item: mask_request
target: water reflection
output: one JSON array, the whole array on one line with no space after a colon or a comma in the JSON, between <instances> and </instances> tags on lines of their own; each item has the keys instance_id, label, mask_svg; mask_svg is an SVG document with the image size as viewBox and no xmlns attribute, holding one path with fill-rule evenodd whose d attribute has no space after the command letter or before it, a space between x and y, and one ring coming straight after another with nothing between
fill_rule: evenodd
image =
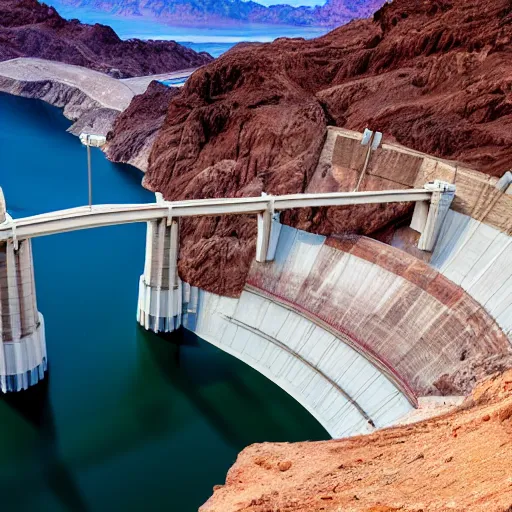
<instances>
[{"instance_id":1,"label":"water reflection","mask_svg":"<svg viewBox=\"0 0 512 512\"><path fill-rule=\"evenodd\" d=\"M28 390L17 393L11 393L1 396L1 407L10 409L13 415L23 419L37 431L37 440L33 448L30 464L34 479L41 479L62 504L65 509L80 512L85 512L89 510L78 486L75 481L73 473L63 459L59 450L55 423L52 408L49 401L49 376L47 378ZM0 494L4 506L11 503L14 508L19 504L18 492L29 493L33 491L27 487L31 484L26 481L26 475L12 475L22 477L15 482L7 482L2 478L0 485Z\"/></svg>"}]
</instances>

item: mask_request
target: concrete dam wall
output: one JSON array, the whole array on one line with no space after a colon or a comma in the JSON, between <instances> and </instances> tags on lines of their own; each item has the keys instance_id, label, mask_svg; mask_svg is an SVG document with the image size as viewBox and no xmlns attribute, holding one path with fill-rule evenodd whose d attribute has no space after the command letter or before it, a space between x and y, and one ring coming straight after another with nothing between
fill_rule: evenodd
<instances>
[{"instance_id":1,"label":"concrete dam wall","mask_svg":"<svg viewBox=\"0 0 512 512\"><path fill-rule=\"evenodd\" d=\"M252 265L246 288L239 299L221 297L200 290L198 296L195 323L190 320L184 324L203 338L244 361L274 381L299 401L317 418L333 437L353 435L394 424L417 404L417 398L424 395L463 394L471 388L476 374L488 372L490 366L512 363L510 341L490 314L474 298L429 265L395 248L364 237L326 238L282 225L274 262Z\"/></svg>"},{"instance_id":2,"label":"concrete dam wall","mask_svg":"<svg viewBox=\"0 0 512 512\"><path fill-rule=\"evenodd\" d=\"M328 238L282 225L274 262L252 265L245 289L239 299L220 297L200 290L191 310L198 315L187 325L203 338L249 364L281 386L307 408L334 437L344 437L392 425L417 405L419 398L429 395L461 395L469 392L478 378L512 365L512 187L509 176L500 181L462 166L392 144L384 144L367 157L367 149L361 145L361 134L331 128L321 158L308 192L350 191L360 181L360 190L415 188L437 178L455 184L458 190L432 253L419 251L415 246L418 238L410 228L398 232L389 245L365 237L346 234ZM379 208L361 207L337 218L347 222L347 231L363 218L390 216L406 211L407 206ZM367 163L362 180L360 174L366 158Z\"/></svg>"}]
</instances>

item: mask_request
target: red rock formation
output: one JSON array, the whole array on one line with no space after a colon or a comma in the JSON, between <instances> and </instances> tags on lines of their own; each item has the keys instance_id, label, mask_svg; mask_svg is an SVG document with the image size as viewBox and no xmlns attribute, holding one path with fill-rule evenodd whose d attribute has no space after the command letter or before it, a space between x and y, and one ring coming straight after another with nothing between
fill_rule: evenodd
<instances>
[{"instance_id":1,"label":"red rock formation","mask_svg":"<svg viewBox=\"0 0 512 512\"><path fill-rule=\"evenodd\" d=\"M169 72L175 70L199 66L213 60L207 53L199 54L174 42L154 41L145 42L138 40L122 41L111 28L100 24L85 25L76 20L66 21L53 8L33 0L1 0L0 5L0 61L21 57L35 57L78 65L107 73L120 78Z\"/></svg>"},{"instance_id":2,"label":"red rock formation","mask_svg":"<svg viewBox=\"0 0 512 512\"><path fill-rule=\"evenodd\" d=\"M370 20L354 22L313 41L281 39L271 44L239 46L192 76L181 95L171 103L165 124L153 148L146 182L150 188L161 191L170 199L258 194L262 191L273 194L303 192L308 186L320 154L327 123L359 130L369 126L410 147L440 156L463 160L490 174L500 175L512 161L512 50L512 4L510 0L493 0L484 4L475 0L398 0L386 5ZM233 283L243 283L254 243L253 228L238 220L231 222L225 218L219 225L213 220L186 223L180 270L185 279L219 293L235 294L241 290ZM380 210L375 208L356 217L353 211L331 215L321 210L286 216L286 220L297 226L325 234L347 231L347 222L352 223L351 231L370 234L407 213L403 208ZM227 283L218 275L222 267L238 275ZM212 253L218 254L216 259L206 259Z\"/></svg>"},{"instance_id":3,"label":"red rock formation","mask_svg":"<svg viewBox=\"0 0 512 512\"><path fill-rule=\"evenodd\" d=\"M289 512L345 511L360 512L408 512L461 511L506 512L512 509L512 482L510 468L512 453L512 370L481 384L461 408L455 412L419 423L383 430L374 434L341 440L309 443L267 443L250 446L242 452L228 474L225 485L216 486L213 497L201 508L200 512L259 512L279 510Z\"/></svg>"},{"instance_id":4,"label":"red rock formation","mask_svg":"<svg viewBox=\"0 0 512 512\"><path fill-rule=\"evenodd\" d=\"M152 81L145 93L134 97L128 108L117 117L112 130L107 138L109 143L105 151L108 158L113 161L118 162L129 163L141 169L145 170L147 166L147 159L151 147L164 121L168 106L172 98L179 94L179 89L166 86L160 82Z\"/></svg>"}]
</instances>

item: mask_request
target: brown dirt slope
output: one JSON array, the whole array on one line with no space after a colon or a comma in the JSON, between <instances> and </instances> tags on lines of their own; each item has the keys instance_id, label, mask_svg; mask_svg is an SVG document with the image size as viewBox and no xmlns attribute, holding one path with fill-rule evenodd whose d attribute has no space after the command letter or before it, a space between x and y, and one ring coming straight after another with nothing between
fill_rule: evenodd
<instances>
[{"instance_id":1,"label":"brown dirt slope","mask_svg":"<svg viewBox=\"0 0 512 512\"><path fill-rule=\"evenodd\" d=\"M378 11L373 18L348 24L319 39L309 41L281 39L271 44L239 46L193 75L180 96L172 100L164 126L152 150L146 184L171 199L244 195L279 194L305 191L318 161L328 123L362 131L367 125L409 147L439 156L462 160L490 174L499 175L512 165L512 0L491 0L485 3L474 0L395 0ZM254 246L254 223L239 220L210 220L185 223L180 273L186 280L218 293L237 294L244 281ZM317 232L343 232L345 224L324 226L322 218L309 211L310 229ZM391 220L383 215L383 222L370 224L360 234L370 234ZM226 284L218 277L226 268L236 275Z\"/></svg>"},{"instance_id":2,"label":"brown dirt slope","mask_svg":"<svg viewBox=\"0 0 512 512\"><path fill-rule=\"evenodd\" d=\"M275 444L266 443L250 446L242 452L228 474L225 486L218 486L212 497L199 512L318 512L389 512L393 511L412 512L455 511L510 512L512 508L512 472L510 462L512 458L512 370L496 376L477 387L473 394L457 412L419 423L385 430L366 436L315 443Z\"/></svg>"},{"instance_id":3,"label":"brown dirt slope","mask_svg":"<svg viewBox=\"0 0 512 512\"><path fill-rule=\"evenodd\" d=\"M111 28L100 24L86 25L76 20L67 21L60 16L54 8L34 0L0 0L0 61L21 57L35 57L78 65L111 74L117 78L165 73L176 70L200 66L212 60L211 56L205 53L199 54L172 41L149 41L145 42L138 40L122 41Z\"/></svg>"}]
</instances>

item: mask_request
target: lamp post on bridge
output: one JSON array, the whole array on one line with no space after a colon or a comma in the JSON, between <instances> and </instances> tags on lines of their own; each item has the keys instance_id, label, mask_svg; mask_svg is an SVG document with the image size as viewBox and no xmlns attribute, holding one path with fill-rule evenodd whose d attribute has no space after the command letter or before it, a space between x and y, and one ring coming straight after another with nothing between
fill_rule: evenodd
<instances>
[{"instance_id":1,"label":"lamp post on bridge","mask_svg":"<svg viewBox=\"0 0 512 512\"><path fill-rule=\"evenodd\" d=\"M90 147L99 147L103 146L106 142L106 137L104 136L84 133L81 133L79 137L82 144L86 146L87 150L88 176L88 188L89 208L92 209L92 177L91 158Z\"/></svg>"}]
</instances>

